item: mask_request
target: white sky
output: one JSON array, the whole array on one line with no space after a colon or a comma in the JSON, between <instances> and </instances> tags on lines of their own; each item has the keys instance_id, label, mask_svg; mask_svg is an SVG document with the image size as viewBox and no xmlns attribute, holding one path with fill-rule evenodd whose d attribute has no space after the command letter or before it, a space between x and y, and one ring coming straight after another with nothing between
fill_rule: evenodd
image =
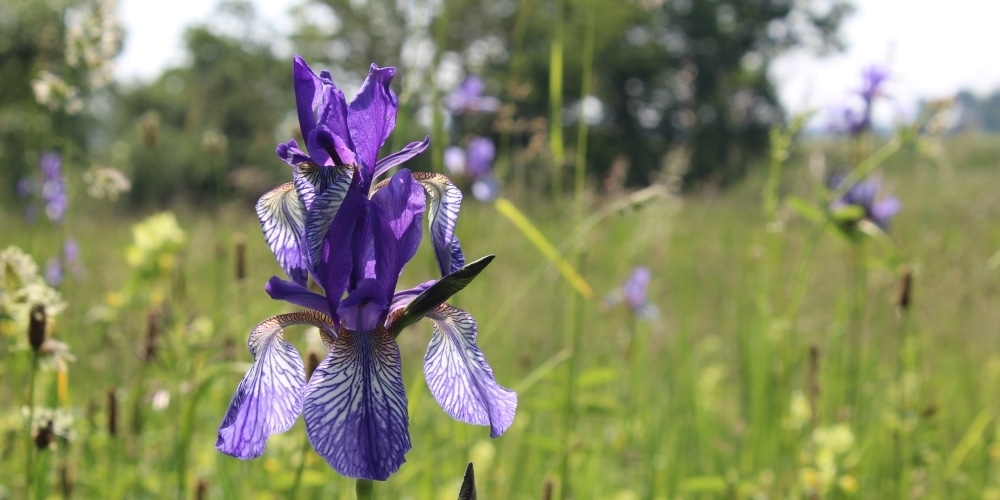
<instances>
[{"instance_id":1,"label":"white sky","mask_svg":"<svg viewBox=\"0 0 1000 500\"><path fill-rule=\"evenodd\" d=\"M898 109L906 112L918 98L946 97L963 88L985 93L1000 88L1000 69L994 51L1000 44L1000 2L992 0L855 0L857 10L842 29L849 46L846 53L819 59L809 54L791 54L778 61L772 69L783 103L793 113L812 108L822 110L842 99L858 86L862 67L875 63L887 66L893 75L886 89L895 99ZM122 80L151 79L166 67L180 63L183 46L182 35L185 25L208 20L216 2L201 0L121 0L121 14L127 33L124 51L117 61L116 75ZM292 24L286 11L296 0L253 0L262 18L271 20L278 29L287 29Z\"/></svg>"}]
</instances>

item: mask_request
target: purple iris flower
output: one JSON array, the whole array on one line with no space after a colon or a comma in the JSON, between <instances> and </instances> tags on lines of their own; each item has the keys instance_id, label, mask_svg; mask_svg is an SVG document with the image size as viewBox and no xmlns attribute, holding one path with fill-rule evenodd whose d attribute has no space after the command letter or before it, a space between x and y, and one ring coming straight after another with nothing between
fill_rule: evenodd
<instances>
[{"instance_id":1,"label":"purple iris flower","mask_svg":"<svg viewBox=\"0 0 1000 500\"><path fill-rule=\"evenodd\" d=\"M831 208L837 210L847 206L856 206L861 208L864 212L863 218L869 220L884 231L889 231L891 220L899 211L902 205L899 199L893 196L878 196L881 189L881 181L877 178L869 178L858 182L850 187L839 199L833 201ZM833 175L828 184L832 190L838 189L845 180L845 176L841 174Z\"/></svg>"},{"instance_id":2,"label":"purple iris flower","mask_svg":"<svg viewBox=\"0 0 1000 500\"><path fill-rule=\"evenodd\" d=\"M485 90L485 84L481 78L475 75L468 75L453 92L446 97L445 103L448 109L455 115L461 115L467 113L492 113L497 111L500 106L500 102L497 98L483 95Z\"/></svg>"},{"instance_id":3,"label":"purple iris flower","mask_svg":"<svg viewBox=\"0 0 1000 500\"><path fill-rule=\"evenodd\" d=\"M241 382L220 427L216 448L244 460L262 455L268 436L289 429L301 414L314 449L338 472L348 477L383 480L400 468L410 447L406 393L402 385L401 358L395 339L404 328L425 317L435 324L424 362L424 373L432 394L447 414L463 422L490 426L493 438L502 434L512 424L517 402L516 393L499 385L476 342L477 326L473 316L444 302L471 282L492 261L492 255L466 265L454 231L462 193L441 174L414 173L402 168L389 179L372 185L381 174L426 149L426 139L377 161L377 152L393 128L398 101L388 87L395 69L373 66L359 94L349 106L326 72L317 75L296 55L293 72L300 122L309 153L301 151L294 141L278 146L278 154L293 166L293 180L267 193L258 202L257 211L267 242L292 281L272 277L265 288L271 297L308 308L300 312L274 316L254 327L248 344L255 362ZM423 239L421 224L425 210L442 278L397 293L397 279ZM308 381L299 351L284 340L283 327L296 324L317 326L329 350ZM304 280L310 274L324 293L309 291Z\"/></svg>"},{"instance_id":4,"label":"purple iris flower","mask_svg":"<svg viewBox=\"0 0 1000 500\"><path fill-rule=\"evenodd\" d=\"M477 200L485 202L492 201L499 193L499 183L492 170L492 165L496 155L496 149L493 141L488 138L476 136L469 141L465 149L455 146L451 146L444 151L444 162L447 169L453 174L466 176L472 180L472 193Z\"/></svg>"},{"instance_id":5,"label":"purple iris flower","mask_svg":"<svg viewBox=\"0 0 1000 500\"><path fill-rule=\"evenodd\" d=\"M843 104L833 107L830 114L832 118L830 126L833 130L845 132L853 136L857 136L871 128L873 107L876 99L885 95L883 88L890 75L886 68L876 65L872 65L862 70L862 83L861 88L857 90L853 105ZM858 103L857 97L861 97Z\"/></svg>"},{"instance_id":6,"label":"purple iris flower","mask_svg":"<svg viewBox=\"0 0 1000 500\"><path fill-rule=\"evenodd\" d=\"M61 221L65 213L68 203L65 180L61 171L61 156L55 152L45 152L40 159L39 166L43 180L41 192L42 199L45 205L45 211L48 218L55 222Z\"/></svg>"},{"instance_id":7,"label":"purple iris flower","mask_svg":"<svg viewBox=\"0 0 1000 500\"><path fill-rule=\"evenodd\" d=\"M890 74L886 68L876 65L872 65L862 70L862 87L859 91L859 95L868 103L873 102L875 98L883 94L882 86L888 79Z\"/></svg>"},{"instance_id":8,"label":"purple iris flower","mask_svg":"<svg viewBox=\"0 0 1000 500\"><path fill-rule=\"evenodd\" d=\"M658 314L658 310L655 305L649 303L647 294L649 285L651 280L651 272L649 268L644 266L636 266L622 285L620 291L620 298L617 300L622 300L636 316L644 318L655 318Z\"/></svg>"}]
</instances>

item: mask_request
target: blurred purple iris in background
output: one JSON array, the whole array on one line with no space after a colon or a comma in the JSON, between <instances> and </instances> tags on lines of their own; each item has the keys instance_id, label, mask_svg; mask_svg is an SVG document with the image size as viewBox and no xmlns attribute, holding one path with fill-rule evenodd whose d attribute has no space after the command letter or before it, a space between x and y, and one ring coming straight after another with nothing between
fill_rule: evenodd
<instances>
[{"instance_id":1,"label":"blurred purple iris in background","mask_svg":"<svg viewBox=\"0 0 1000 500\"><path fill-rule=\"evenodd\" d=\"M492 201L499 193L499 183L492 170L492 166L496 153L496 149L493 141L485 137L475 136L469 140L467 147L463 149L457 146L449 146L444 153L444 165L454 175L465 176L472 180L472 193L477 200L485 202Z\"/></svg>"},{"instance_id":2,"label":"blurred purple iris in background","mask_svg":"<svg viewBox=\"0 0 1000 500\"><path fill-rule=\"evenodd\" d=\"M624 302L636 317L649 319L656 318L659 312L656 306L648 301L648 290L651 280L651 272L649 268L644 266L638 266L633 269L620 288L609 295L605 301L610 305Z\"/></svg>"},{"instance_id":3,"label":"blurred purple iris in background","mask_svg":"<svg viewBox=\"0 0 1000 500\"><path fill-rule=\"evenodd\" d=\"M475 75L468 75L453 92L446 97L445 104L448 109L452 114L459 115L467 113L493 113L500 109L500 102L497 98L489 96L484 96L485 88L485 83L481 78Z\"/></svg>"},{"instance_id":4,"label":"blurred purple iris in background","mask_svg":"<svg viewBox=\"0 0 1000 500\"><path fill-rule=\"evenodd\" d=\"M295 140L278 146L277 154L293 167L293 180L267 193L258 202L257 211L265 238L291 282L273 276L265 288L272 298L305 307L305 311L274 316L253 328L248 344L255 361L241 382L220 427L216 447L225 453L245 460L262 455L268 436L289 429L302 414L312 447L338 472L348 477L384 480L401 466L409 449L407 401L402 381L400 352L395 339L404 328L426 317L435 327L424 360L424 374L432 394L446 413L463 422L490 426L493 438L502 434L512 424L517 404L516 393L499 385L476 342L477 326L473 316L444 302L471 282L492 261L492 255L467 265L454 232L462 193L442 175L399 170L391 179L373 183L380 175L425 150L429 141L411 143L402 150L379 160L375 156L394 127L398 100L389 87L395 69L373 66L358 95L349 105L326 71L317 75L296 55L293 72L300 124L308 152L300 150ZM396 292L397 279L423 239L421 224L425 210L442 278ZM308 381L299 351L284 340L283 327L298 323L318 327L329 351ZM309 275L324 291L318 294L305 287Z\"/></svg>"},{"instance_id":5,"label":"blurred purple iris in background","mask_svg":"<svg viewBox=\"0 0 1000 500\"><path fill-rule=\"evenodd\" d=\"M39 160L39 180L35 177L27 177L20 180L16 186L16 195L26 198L36 195L41 199L47 218L54 222L60 222L63 218L68 205L68 201L65 178L62 174L62 163L60 153L50 151L42 154ZM38 207L30 201L25 213L26 218L33 221L37 217Z\"/></svg>"},{"instance_id":6,"label":"blurred purple iris in background","mask_svg":"<svg viewBox=\"0 0 1000 500\"><path fill-rule=\"evenodd\" d=\"M881 182L878 178L869 178L857 182L844 192L843 196L832 202L831 208L835 211L848 206L860 207L864 211L863 218L870 221L884 231L888 231L893 217L899 212L901 205L899 199L893 196L880 196ZM829 189L834 190L839 189L845 180L844 174L834 174L828 183Z\"/></svg>"},{"instance_id":7,"label":"blurred purple iris in background","mask_svg":"<svg viewBox=\"0 0 1000 500\"><path fill-rule=\"evenodd\" d=\"M862 70L862 85L854 94L854 99L849 103L843 103L832 107L829 113L831 117L830 127L834 130L846 133L853 136L858 136L871 128L873 109L876 99L885 96L884 85L889 78L889 73L886 68L876 65L872 65Z\"/></svg>"}]
</instances>

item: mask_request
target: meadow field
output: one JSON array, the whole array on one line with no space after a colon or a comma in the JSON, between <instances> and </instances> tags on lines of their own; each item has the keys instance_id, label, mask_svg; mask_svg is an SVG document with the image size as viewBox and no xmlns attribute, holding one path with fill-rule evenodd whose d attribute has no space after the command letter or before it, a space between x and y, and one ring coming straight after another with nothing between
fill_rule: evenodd
<instances>
[{"instance_id":1,"label":"meadow field","mask_svg":"<svg viewBox=\"0 0 1000 500\"><path fill-rule=\"evenodd\" d=\"M399 337L413 446L399 472L374 486L376 498L456 498L467 462L474 463L479 498L1000 498L1000 205L997 137L968 135L938 138L902 149L878 167L884 185L903 203L888 232L848 236L822 218L820 163L832 170L847 161L847 153L825 141L801 139L784 162L758 169L745 183L725 192L702 190L680 196L668 181L648 191L598 195L595 190L556 201L513 185L498 205L465 198L457 230L467 258L496 254L496 260L454 302L478 318L481 347L501 384L517 391L519 402L513 426L499 439L490 439L488 429L455 422L436 405L423 378L421 361L432 328L420 322ZM0 498L354 498L355 482L337 475L308 445L301 420L290 431L271 437L264 457L243 462L215 451L216 432L234 390L252 359L246 348L248 331L269 316L295 309L270 299L261 288L270 276L282 274L261 235L251 202L131 209L78 196L63 225L26 221L19 211L0 212L0 250L17 245L41 266L71 235L79 244L79 269L66 271L58 290L66 309L50 316L49 338L66 344L29 348L25 319L7 318L0 339ZM636 265L652 271L644 315L611 298ZM399 281L411 287L438 272L426 241ZM557 251L563 272L508 215L515 205ZM4 253L3 285L7 294L21 286L26 265ZM300 326L287 335L303 354L323 352L317 336ZM168 217L148 218L169 209L177 225Z\"/></svg>"}]
</instances>

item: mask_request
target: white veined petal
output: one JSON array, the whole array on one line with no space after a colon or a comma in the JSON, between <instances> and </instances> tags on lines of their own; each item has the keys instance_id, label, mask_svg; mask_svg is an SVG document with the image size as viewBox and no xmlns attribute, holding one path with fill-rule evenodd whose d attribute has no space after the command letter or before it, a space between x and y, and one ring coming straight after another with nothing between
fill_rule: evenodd
<instances>
[{"instance_id":1,"label":"white veined petal","mask_svg":"<svg viewBox=\"0 0 1000 500\"><path fill-rule=\"evenodd\" d=\"M306 391L304 411L307 433L314 448L337 472L347 477L380 480L385 480L401 466L411 445L408 433L407 401L402 382L401 364L398 346L386 330L381 328L373 332L342 332L330 352L313 374Z\"/></svg>"},{"instance_id":2,"label":"white veined petal","mask_svg":"<svg viewBox=\"0 0 1000 500\"><path fill-rule=\"evenodd\" d=\"M434 331L424 359L424 373L431 392L442 408L456 420L477 425L490 425L492 437L497 437L504 433L511 424L515 415L517 404L517 396L515 392L499 385L496 381L493 372L476 343L477 325L471 314L447 304L443 304L426 316L434 322Z\"/></svg>"},{"instance_id":3,"label":"white veined petal","mask_svg":"<svg viewBox=\"0 0 1000 500\"><path fill-rule=\"evenodd\" d=\"M308 268L303 241L305 222L305 210L292 182L281 185L264 194L258 201L255 208L266 240L279 264L293 281L304 285L308 275Z\"/></svg>"},{"instance_id":4,"label":"white veined petal","mask_svg":"<svg viewBox=\"0 0 1000 500\"><path fill-rule=\"evenodd\" d=\"M464 259L455 234L455 229L462 199L462 192L447 177L439 173L415 172L412 176L422 184L428 197L428 227L431 234L435 253L442 277L459 269L464 266Z\"/></svg>"}]
</instances>

